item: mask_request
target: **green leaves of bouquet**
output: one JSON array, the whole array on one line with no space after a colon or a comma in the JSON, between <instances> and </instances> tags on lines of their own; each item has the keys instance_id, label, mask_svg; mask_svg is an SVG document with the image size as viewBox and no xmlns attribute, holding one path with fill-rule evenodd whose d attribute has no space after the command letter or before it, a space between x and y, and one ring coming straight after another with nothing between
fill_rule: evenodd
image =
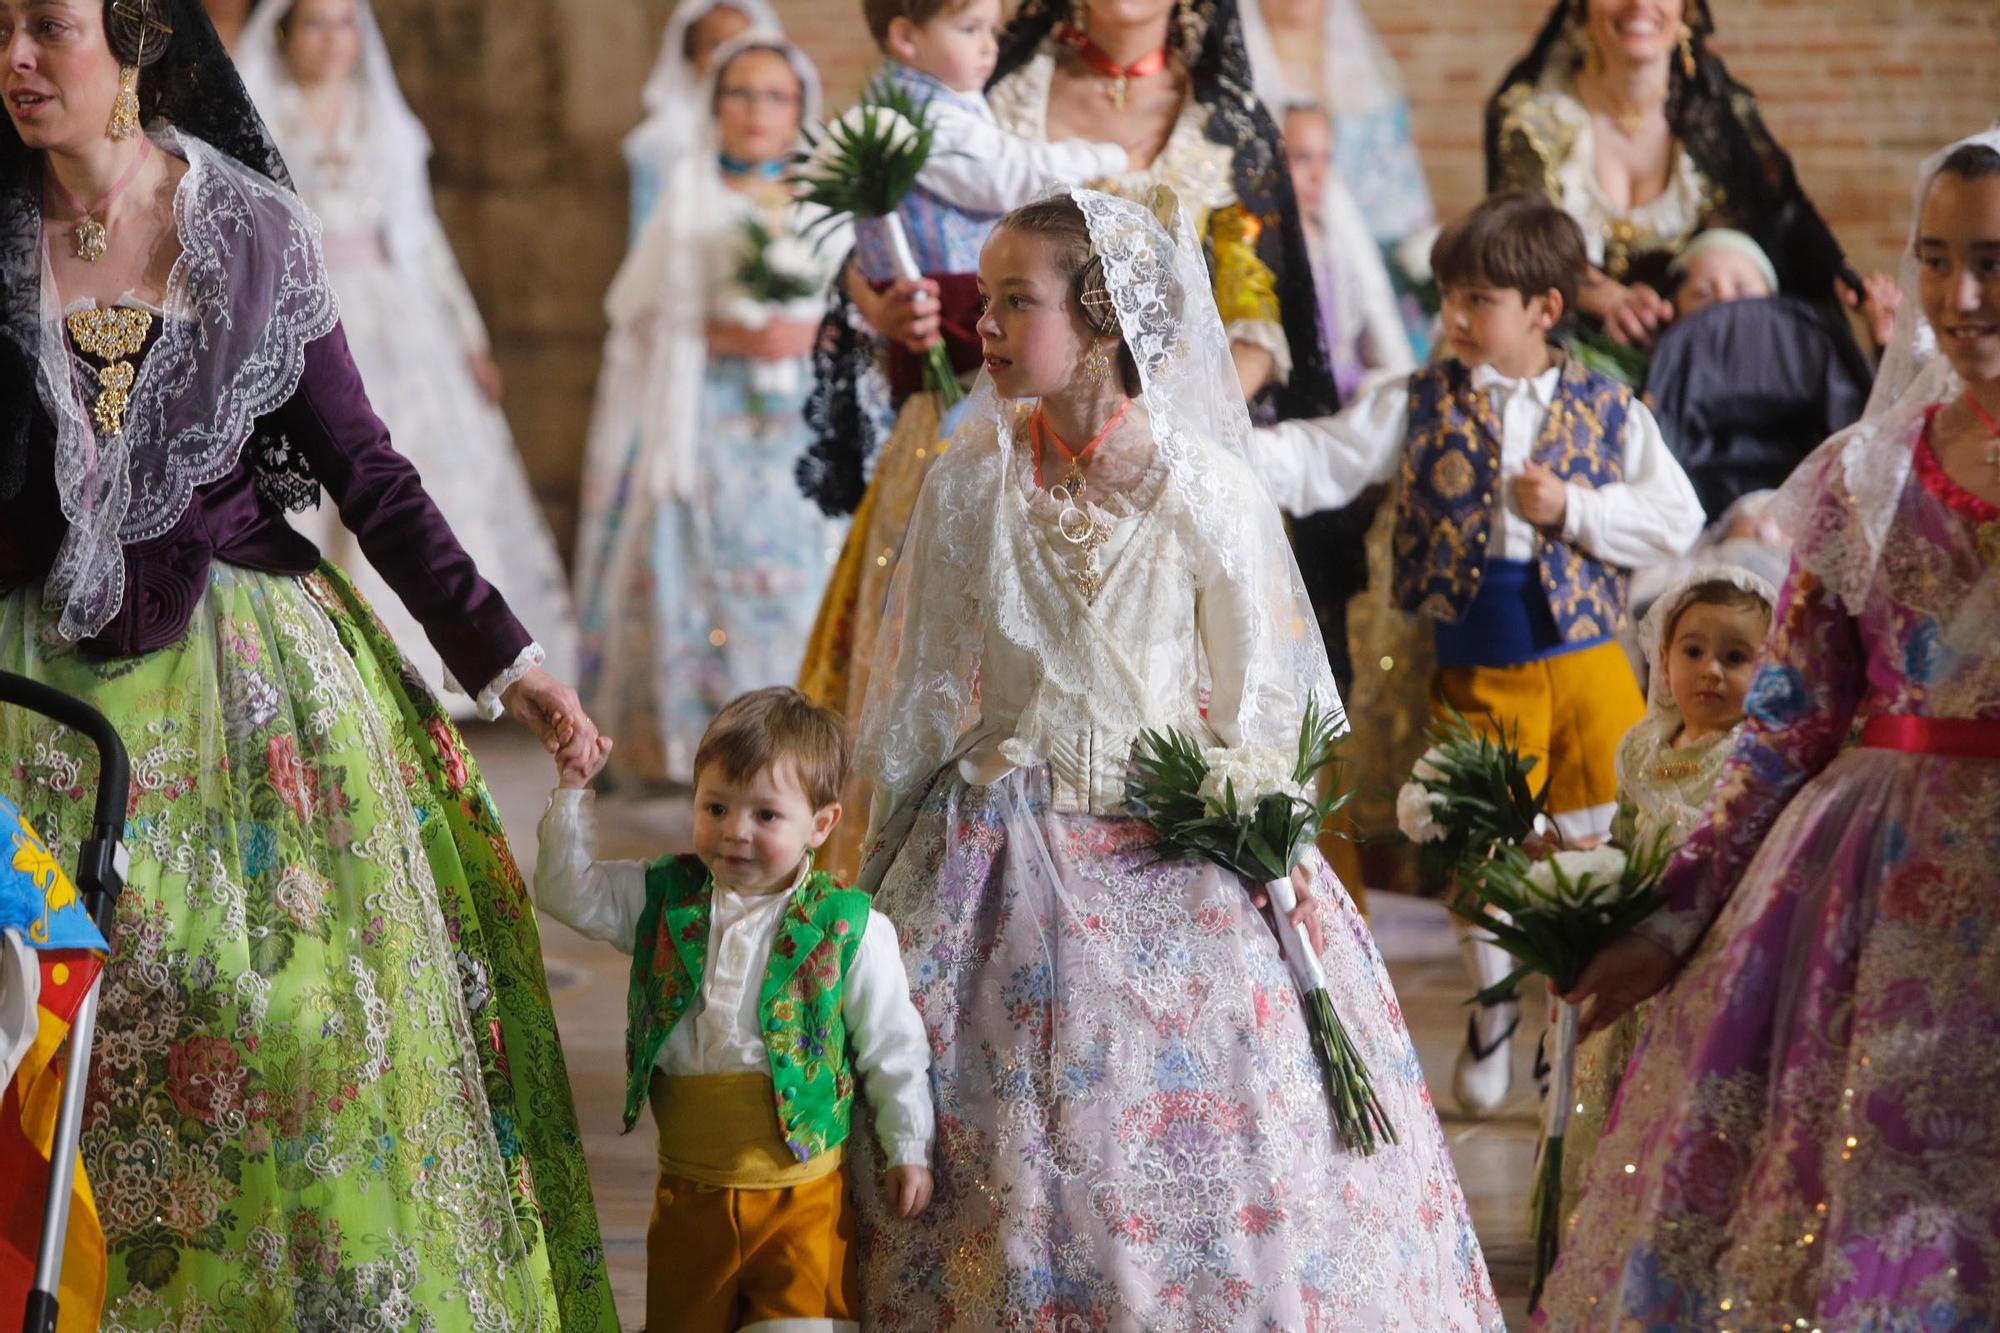
<instances>
[{"instance_id":1,"label":"green leaves of bouquet","mask_svg":"<svg viewBox=\"0 0 2000 1333\"><path fill-rule=\"evenodd\" d=\"M889 235L904 277L919 277L896 211L932 154L935 139L926 103L919 103L911 92L887 80L877 80L855 105L822 131L805 131L809 149L797 156L803 201L821 206L828 214L810 230L818 231L836 226L841 219L879 220ZM925 386L938 397L945 412L964 398L942 339L925 352Z\"/></svg>"},{"instance_id":2,"label":"green leaves of bouquet","mask_svg":"<svg viewBox=\"0 0 2000 1333\"><path fill-rule=\"evenodd\" d=\"M1657 839L1629 854L1609 845L1583 850L1563 850L1536 861L1514 846L1504 847L1475 874L1462 881L1463 893L1448 904L1456 914L1479 926L1520 965L1507 978L1474 998L1481 1003L1510 996L1519 980L1533 973L1550 978L1558 994L1572 990L1595 954L1629 932L1663 903L1660 881L1670 857L1663 840Z\"/></svg>"},{"instance_id":3,"label":"green leaves of bouquet","mask_svg":"<svg viewBox=\"0 0 2000 1333\"><path fill-rule=\"evenodd\" d=\"M811 248L802 240L788 236L778 237L761 218L753 217L745 221L734 276L737 284L748 296L761 303L779 305L816 296L818 288L814 280Z\"/></svg>"},{"instance_id":4,"label":"green leaves of bouquet","mask_svg":"<svg viewBox=\"0 0 2000 1333\"><path fill-rule=\"evenodd\" d=\"M1531 836L1544 810L1544 797L1533 790L1529 777L1537 759L1520 754L1510 735L1488 736L1454 709L1430 729L1430 746L1397 796L1398 827L1416 845L1427 876L1438 881L1480 866L1505 847L1517 847Z\"/></svg>"},{"instance_id":5,"label":"green leaves of bouquet","mask_svg":"<svg viewBox=\"0 0 2000 1333\"><path fill-rule=\"evenodd\" d=\"M822 130L805 129L808 149L797 156L806 200L824 207L830 214L854 218L882 218L894 212L913 185L932 151L934 135L926 110L906 88L880 80L866 90L856 105Z\"/></svg>"},{"instance_id":6,"label":"green leaves of bouquet","mask_svg":"<svg viewBox=\"0 0 2000 1333\"><path fill-rule=\"evenodd\" d=\"M1336 765L1342 718L1309 700L1296 752L1290 767L1280 767L1278 753L1267 751L1204 749L1178 729L1141 735L1134 794L1159 837L1156 849L1163 860L1203 858L1260 884L1287 874L1330 817L1350 799L1332 783L1316 798L1311 790L1320 771Z\"/></svg>"},{"instance_id":7,"label":"green leaves of bouquet","mask_svg":"<svg viewBox=\"0 0 2000 1333\"><path fill-rule=\"evenodd\" d=\"M1317 797L1312 790L1321 772L1335 765L1345 717L1309 699L1294 753L1259 748L1205 749L1180 730L1143 732L1137 754L1133 798L1159 838L1154 847L1161 860L1204 859L1266 888L1278 916L1281 942L1300 988L1302 1011L1324 1074L1335 1131L1344 1146L1365 1156L1399 1140L1372 1086L1372 1077L1333 1005L1320 963L1302 929L1285 930L1294 901L1289 872L1318 836L1327 819L1348 800L1334 781Z\"/></svg>"}]
</instances>

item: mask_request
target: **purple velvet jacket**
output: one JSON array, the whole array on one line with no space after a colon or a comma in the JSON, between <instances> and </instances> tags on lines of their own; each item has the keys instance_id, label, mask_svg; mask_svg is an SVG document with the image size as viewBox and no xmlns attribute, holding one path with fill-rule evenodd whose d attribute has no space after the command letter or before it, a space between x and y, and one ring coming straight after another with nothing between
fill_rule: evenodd
<instances>
[{"instance_id":1,"label":"purple velvet jacket","mask_svg":"<svg viewBox=\"0 0 2000 1333\"><path fill-rule=\"evenodd\" d=\"M303 453L366 556L415 616L455 678L477 692L513 662L532 639L493 587L482 578L423 488L417 471L392 445L387 430L368 401L339 325L308 347L301 383L287 403L264 419L259 428L284 436ZM121 611L84 649L99 657L131 656L170 646L184 635L213 560L280 575L302 575L316 568L319 557L313 543L290 527L279 510L258 495L247 453L230 473L195 491L185 514L167 534L125 547L126 585ZM0 502L0 591L35 583L47 575L68 527L57 498L54 475L54 424L41 412L30 434L26 483L16 500Z\"/></svg>"}]
</instances>

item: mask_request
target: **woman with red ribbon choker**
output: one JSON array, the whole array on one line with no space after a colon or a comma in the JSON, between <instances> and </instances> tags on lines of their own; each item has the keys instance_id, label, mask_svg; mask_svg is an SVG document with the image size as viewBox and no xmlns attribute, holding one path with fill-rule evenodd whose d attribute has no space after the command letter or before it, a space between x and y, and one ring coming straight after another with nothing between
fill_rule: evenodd
<instances>
[{"instance_id":1,"label":"woman with red ribbon choker","mask_svg":"<svg viewBox=\"0 0 2000 1333\"><path fill-rule=\"evenodd\" d=\"M1894 335L1866 416L1807 459L1780 495L1777 517L1795 537L1793 566L1745 706L1748 720L1696 831L1665 873L1666 906L1592 964L1572 996L1595 1029L1662 988L1589 1171L1541 1312L1548 1328L1686 1327L1696 1311L1739 1310L1745 1327L1886 1327L1920 1308L1931 1327L1970 1327L2000 1308L2000 1180L1963 1154L2000 1136L2000 977L1990 961L2000 930L2000 651L2000 470L1992 465L2000 396L2000 130L1990 130L1932 157L1921 174Z\"/></svg>"}]
</instances>

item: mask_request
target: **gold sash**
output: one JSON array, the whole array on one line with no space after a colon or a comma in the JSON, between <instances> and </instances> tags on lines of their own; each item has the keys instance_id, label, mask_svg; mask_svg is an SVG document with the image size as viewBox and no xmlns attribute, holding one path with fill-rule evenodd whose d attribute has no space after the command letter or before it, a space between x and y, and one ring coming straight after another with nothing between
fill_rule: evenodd
<instances>
[{"instance_id":1,"label":"gold sash","mask_svg":"<svg viewBox=\"0 0 2000 1333\"><path fill-rule=\"evenodd\" d=\"M792 1187L821 1178L839 1169L844 1155L841 1146L801 1163L788 1148L776 1115L773 1084L768 1075L756 1072L671 1076L655 1071L650 1084L650 1101L658 1132L658 1163L660 1172L706 1184L744 1189L775 1189Z\"/></svg>"}]
</instances>

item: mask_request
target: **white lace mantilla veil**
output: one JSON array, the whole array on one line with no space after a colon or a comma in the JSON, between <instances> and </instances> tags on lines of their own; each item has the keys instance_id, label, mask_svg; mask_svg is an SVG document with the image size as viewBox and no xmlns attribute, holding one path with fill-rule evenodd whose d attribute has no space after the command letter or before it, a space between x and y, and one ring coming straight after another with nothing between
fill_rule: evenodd
<instances>
[{"instance_id":1,"label":"white lace mantilla veil","mask_svg":"<svg viewBox=\"0 0 2000 1333\"><path fill-rule=\"evenodd\" d=\"M1220 598L1242 622L1231 629L1245 647L1241 683L1192 682L1176 700L1152 699L1127 661L1144 656L1147 645L1110 643L1093 607L1078 600L1069 581L1050 577L1037 549L1049 529L1032 518L1033 468L1024 430L1033 402L1001 399L982 372L949 449L930 471L893 577L857 751L857 769L893 800L903 797L954 755L978 714L982 642L990 630L1031 657L1038 672L1031 699L1002 750L1018 765L1048 758L1039 748L1046 737L1166 726L1201 727L1196 686L1212 686L1206 720L1221 742L1294 748L1308 697L1344 720L1320 635L1276 507L1245 461L1249 423L1194 225L1171 191L1158 186L1148 206L1086 188L1069 191L1084 213L1124 337L1138 365L1156 456L1141 486L1152 498L1146 521L1170 523L1192 567L1210 571L1202 595ZM1106 691L1098 681L1129 680L1130 690Z\"/></svg>"},{"instance_id":2,"label":"white lace mantilla veil","mask_svg":"<svg viewBox=\"0 0 2000 1333\"><path fill-rule=\"evenodd\" d=\"M138 366L120 434L99 437L87 406L98 393L97 372L67 347L59 289L43 245L36 392L55 427L55 480L68 528L45 585L48 603L61 606L59 632L72 641L98 634L121 610L126 579L124 546L160 536L181 520L195 489L233 470L255 421L286 402L303 373L306 347L335 327L338 311L321 252L317 222L291 191L187 134L166 126L149 131L155 144L189 164L174 192L172 210L182 253L170 270L156 340Z\"/></svg>"},{"instance_id":3,"label":"white lace mantilla veil","mask_svg":"<svg viewBox=\"0 0 2000 1333\"><path fill-rule=\"evenodd\" d=\"M600 502L587 507L577 545L575 586L582 604L603 576L604 541L614 517L607 504L625 468L637 434L642 465L637 475L654 498L687 497L696 483L695 436L698 430L707 353L705 250L688 239L716 221L722 192L714 116L705 116L673 163L661 198L616 273L604 302L609 329L585 458L584 495ZM786 59L803 88L801 128L819 120L822 94L817 71L801 50L776 30L751 30L720 46L696 96L701 107L711 106L721 73L736 55L751 48L774 50Z\"/></svg>"},{"instance_id":4,"label":"white lace mantilla veil","mask_svg":"<svg viewBox=\"0 0 2000 1333\"><path fill-rule=\"evenodd\" d=\"M683 56L688 29L718 8L733 8L746 16L755 31L783 34L783 23L767 0L682 0L671 15L663 34L656 62L642 89L643 120L625 138L621 147L628 163L649 162L662 168L687 149L700 146L711 119L701 81Z\"/></svg>"},{"instance_id":5,"label":"white lace mantilla veil","mask_svg":"<svg viewBox=\"0 0 2000 1333\"><path fill-rule=\"evenodd\" d=\"M383 241L398 260L421 262L426 241L441 229L428 173L434 144L401 91L390 55L369 1L360 0L354 14L362 52L356 78L362 99L357 120L362 135L352 151L371 163L371 173L392 183L383 202ZM274 119L276 100L294 87L277 28L296 6L296 0L265 0L252 13L238 41L235 60L246 89L268 122Z\"/></svg>"},{"instance_id":6,"label":"white lace mantilla veil","mask_svg":"<svg viewBox=\"0 0 2000 1333\"><path fill-rule=\"evenodd\" d=\"M1954 400L1965 386L1937 344L1919 303L1916 242L1924 201L1941 164L1956 149L1977 144L2000 152L2000 124L1958 141L1926 159L1918 171L1908 241L1898 269L1902 296L1891 337L1862 420L1829 439L1794 471L1774 501L1773 516L1793 539L1793 564L1817 577L1851 614L1861 614L1881 573L1891 528L1913 471L1914 450L1927 408ZM1944 625L1943 644L1955 651L1983 651L2000 619L2000 564L1988 563L1977 585Z\"/></svg>"}]
</instances>

